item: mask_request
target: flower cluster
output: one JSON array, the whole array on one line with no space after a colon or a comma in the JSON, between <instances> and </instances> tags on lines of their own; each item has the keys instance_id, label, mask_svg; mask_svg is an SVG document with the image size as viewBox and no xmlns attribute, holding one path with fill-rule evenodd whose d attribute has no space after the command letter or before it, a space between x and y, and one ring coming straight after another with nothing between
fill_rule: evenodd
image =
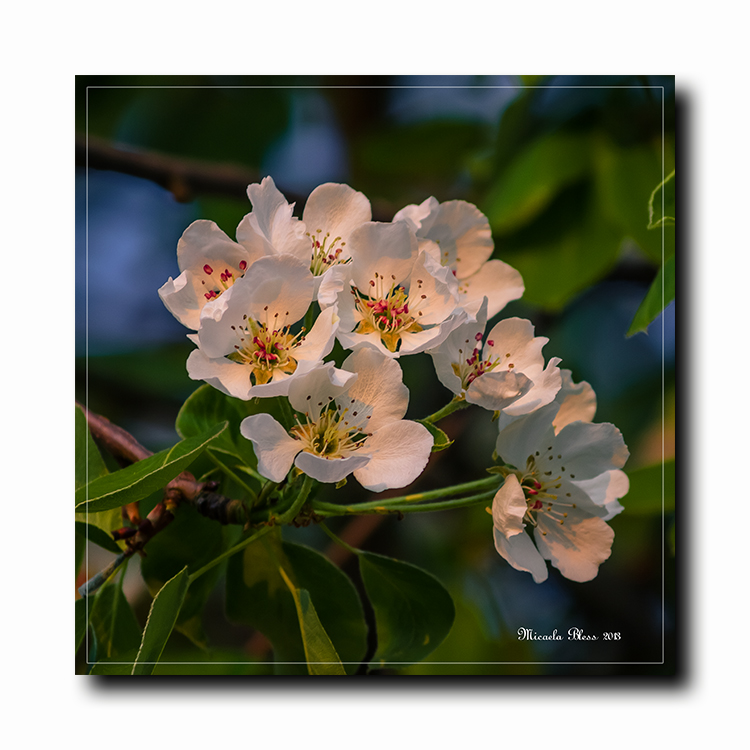
<instances>
[{"instance_id":1,"label":"flower cluster","mask_svg":"<svg viewBox=\"0 0 750 750\"><path fill-rule=\"evenodd\" d=\"M371 492L407 486L422 473L434 448L431 424L444 414L472 403L493 412L498 426L496 453L503 462L489 470L503 478L491 507L496 549L513 567L530 572L537 582L547 578L546 559L572 580L590 580L609 554L613 533L605 521L623 509L616 500L627 492L627 478L621 470L628 455L620 433L611 425L592 424L596 400L588 383L575 384L557 357L545 361L542 350L549 340L536 335L530 321L513 317L501 320L485 331L490 320L525 291L520 273L493 256L494 246L488 220L474 205L457 200L441 203L433 197L397 211L391 222L373 222L369 199L345 184L322 184L310 194L300 219L269 176L247 190L252 209L240 222L233 241L212 221L197 221L188 227L177 245L178 277L167 281L158 292L168 310L191 331L187 337L197 346L187 360L188 375L240 400L281 397L289 419L279 421L269 413L256 413L241 422L241 435L252 443L261 476L280 484L295 471L323 483L338 483L351 474ZM420 422L404 419L410 398L398 359L423 352L430 355L439 381L454 395L448 407ZM348 354L339 367L330 358L336 340Z\"/></svg>"}]
</instances>

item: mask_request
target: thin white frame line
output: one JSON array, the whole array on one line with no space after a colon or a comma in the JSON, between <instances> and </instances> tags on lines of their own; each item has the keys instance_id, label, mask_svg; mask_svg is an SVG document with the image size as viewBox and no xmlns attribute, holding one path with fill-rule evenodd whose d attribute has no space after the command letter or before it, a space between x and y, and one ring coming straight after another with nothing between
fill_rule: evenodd
<instances>
[{"instance_id":1,"label":"thin white frame line","mask_svg":"<svg viewBox=\"0 0 750 750\"><path fill-rule=\"evenodd\" d=\"M499 85L381 86L331 86L275 85L264 86L232 85L201 86L189 85L168 85L86 86L86 250L86 405L88 410L88 137L89 89L317 89L547 89L661 89L661 174L663 183L665 167L665 87L661 85L520 85ZM419 662L424 664L445 665L456 664L461 665L578 664L639 665L665 665L665 455L665 334L664 305L665 293L664 274L662 274L661 286L662 296L661 329L661 388L662 392L661 415L662 432L661 439L661 454L662 458L661 477L662 510L661 559L661 583L662 603L661 639L662 661L627 662L569 662L565 661L537 662ZM165 662L142 662L152 664L194 665L199 664L226 664L241 665L251 663L290 664L335 664L333 662ZM662 240L661 255L663 269L665 254L665 228L662 222L661 232ZM86 665L92 665L98 662L88 662L88 627L86 633ZM88 531L87 527L86 570L88 579ZM86 477L88 485L88 450L86 456ZM413 664L413 662L386 662L386 664ZM662 217L664 214L664 190L662 190ZM105 662L109 664L130 664L130 662ZM352 664L361 662L339 662L343 664Z\"/></svg>"}]
</instances>

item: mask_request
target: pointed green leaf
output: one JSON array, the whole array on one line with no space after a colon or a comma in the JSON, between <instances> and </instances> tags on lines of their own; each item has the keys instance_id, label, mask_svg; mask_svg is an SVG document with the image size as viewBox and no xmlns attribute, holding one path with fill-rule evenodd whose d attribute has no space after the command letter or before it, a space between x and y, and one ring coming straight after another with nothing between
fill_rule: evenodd
<instances>
[{"instance_id":1,"label":"pointed green leaf","mask_svg":"<svg viewBox=\"0 0 750 750\"><path fill-rule=\"evenodd\" d=\"M141 574L153 596L186 565L189 573L193 573L221 554L229 545L236 529L229 529L201 515L194 507L184 504L174 516L174 520L148 543L147 556L141 560ZM223 569L222 565L217 565L197 578L190 586L177 621L177 629L199 643L201 638L196 639L196 629L189 621L200 614Z\"/></svg>"},{"instance_id":2,"label":"pointed green leaf","mask_svg":"<svg viewBox=\"0 0 750 750\"><path fill-rule=\"evenodd\" d=\"M416 420L428 430L433 437L433 445L431 451L436 452L442 451L452 445L454 441L450 439L445 432L433 424L422 420Z\"/></svg>"},{"instance_id":3,"label":"pointed green leaf","mask_svg":"<svg viewBox=\"0 0 750 750\"><path fill-rule=\"evenodd\" d=\"M649 326L671 301L675 300L675 257L671 256L660 270L635 315L626 336L629 337L639 332L645 332Z\"/></svg>"},{"instance_id":4,"label":"pointed green leaf","mask_svg":"<svg viewBox=\"0 0 750 750\"><path fill-rule=\"evenodd\" d=\"M315 612L348 673L353 673L365 655L367 630L361 601L350 579L323 555L308 547L281 541L277 534L268 534L261 539L248 545L243 552L230 558L227 566L226 608L229 619L261 631L273 644L277 671L307 674L306 659L295 602L279 571L281 564L296 588L306 590L315 604ZM295 662L284 665L279 662Z\"/></svg>"},{"instance_id":5,"label":"pointed green leaf","mask_svg":"<svg viewBox=\"0 0 750 750\"><path fill-rule=\"evenodd\" d=\"M140 647L131 671L131 675L150 675L162 654L167 641L173 630L188 589L189 579L187 566L164 585L152 602L147 621L144 629Z\"/></svg>"},{"instance_id":6,"label":"pointed green leaf","mask_svg":"<svg viewBox=\"0 0 750 750\"><path fill-rule=\"evenodd\" d=\"M309 673L313 675L346 675L345 671L338 655L328 635L320 622L307 589L297 589L291 581L282 566L279 571L293 597L298 619Z\"/></svg>"},{"instance_id":7,"label":"pointed green leaf","mask_svg":"<svg viewBox=\"0 0 750 750\"><path fill-rule=\"evenodd\" d=\"M412 663L420 661L430 654L447 636L453 624L455 609L451 596L439 581L429 573L413 565L392 558L369 552L359 552L359 563L364 585L375 614L378 645L370 667L382 667L389 663Z\"/></svg>"},{"instance_id":8,"label":"pointed green leaf","mask_svg":"<svg viewBox=\"0 0 750 750\"><path fill-rule=\"evenodd\" d=\"M494 232L505 233L512 231L528 223L548 205L561 188L583 177L589 171L591 162L590 143L587 137L557 132L534 140L519 153L504 173L500 175L495 187L491 190L482 208L487 217Z\"/></svg>"},{"instance_id":9,"label":"pointed green leaf","mask_svg":"<svg viewBox=\"0 0 750 750\"><path fill-rule=\"evenodd\" d=\"M649 218L648 229L654 229L663 226L675 225L675 170L673 170L669 176L655 188L650 197L648 208L648 214Z\"/></svg>"},{"instance_id":10,"label":"pointed green leaf","mask_svg":"<svg viewBox=\"0 0 750 750\"><path fill-rule=\"evenodd\" d=\"M187 468L227 427L228 423L224 422L199 436L183 440L171 448L160 452L118 471L99 478L76 491L76 512L95 512L113 509L140 500L166 484Z\"/></svg>"},{"instance_id":11,"label":"pointed green leaf","mask_svg":"<svg viewBox=\"0 0 750 750\"><path fill-rule=\"evenodd\" d=\"M138 646L141 636L141 629L120 585L112 582L99 590L93 600L89 602L91 627L96 640L96 660L117 659Z\"/></svg>"},{"instance_id":12,"label":"pointed green leaf","mask_svg":"<svg viewBox=\"0 0 750 750\"><path fill-rule=\"evenodd\" d=\"M90 482L108 473L105 464L89 430L85 414L80 407L76 406L75 427L75 486L76 490Z\"/></svg>"}]
</instances>

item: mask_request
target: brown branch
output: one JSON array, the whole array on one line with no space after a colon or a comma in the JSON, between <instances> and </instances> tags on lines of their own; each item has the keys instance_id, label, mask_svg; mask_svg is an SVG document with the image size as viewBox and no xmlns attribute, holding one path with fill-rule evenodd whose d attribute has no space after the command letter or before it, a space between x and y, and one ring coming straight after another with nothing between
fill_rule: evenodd
<instances>
[{"instance_id":1,"label":"brown branch","mask_svg":"<svg viewBox=\"0 0 750 750\"><path fill-rule=\"evenodd\" d=\"M76 136L76 166L117 172L147 179L170 191L178 202L189 202L201 194L238 198L245 198L247 185L259 182L262 176L258 171L232 164L224 164L172 156L150 151L125 147L119 149L103 139L89 135L89 137ZM394 214L394 208L387 203L375 201L373 205L373 221L391 221ZM299 209L304 206L308 197L279 187L289 203L295 203Z\"/></svg>"}]
</instances>

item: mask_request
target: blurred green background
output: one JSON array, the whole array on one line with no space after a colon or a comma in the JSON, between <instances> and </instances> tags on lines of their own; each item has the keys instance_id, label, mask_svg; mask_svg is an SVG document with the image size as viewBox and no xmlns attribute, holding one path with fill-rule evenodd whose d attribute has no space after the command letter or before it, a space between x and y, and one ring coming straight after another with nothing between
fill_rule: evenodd
<instances>
[{"instance_id":1,"label":"blurred green background","mask_svg":"<svg viewBox=\"0 0 750 750\"><path fill-rule=\"evenodd\" d=\"M674 456L674 303L643 334L625 335L662 262L662 233L648 230L648 197L659 182L674 169L674 77L668 76L190 77L77 77L76 116L76 398L132 433L154 452L177 441L174 420L183 400L201 384L188 379L184 363L193 347L157 296L157 287L178 274L175 251L181 232L196 218L214 219L231 238L250 206L242 186L270 174L300 215L308 192L325 181L345 182L369 196L376 220L389 221L402 206L434 196L441 201L461 198L476 204L490 219L496 255L522 272L527 292L498 315L528 317L549 341L543 352L595 388L599 405L595 421L616 423L630 448L631 491L622 502L626 510L611 522L616 535L612 555L593 582L576 585L552 570L544 585L507 565L494 551L491 520L483 508L367 521L347 532L362 534L361 547L419 564L443 580L457 603L457 619L449 637L424 663L401 670L409 674L673 674L675 669L674 504L673 462L666 465L663 516L660 459ZM456 444L436 455L415 487L427 489L484 476L495 444L490 414L472 406L440 423ZM201 627L202 651L180 634L167 647L174 661L233 662L268 658L266 643L255 633L225 621L219 581ZM408 417L423 417L444 405L451 396L438 382L427 354L400 359L411 395ZM521 643L515 635L520 626L544 633L576 627L592 633L619 631L620 641ZM228 664L160 668L160 674L249 674L266 668ZM150 598L133 563L125 590L138 617L145 618ZM289 538L326 551L330 540L317 528L290 530ZM674 253L674 228L665 231L665 257ZM218 169L219 179L192 179ZM346 491L366 496L350 481Z\"/></svg>"}]
</instances>

